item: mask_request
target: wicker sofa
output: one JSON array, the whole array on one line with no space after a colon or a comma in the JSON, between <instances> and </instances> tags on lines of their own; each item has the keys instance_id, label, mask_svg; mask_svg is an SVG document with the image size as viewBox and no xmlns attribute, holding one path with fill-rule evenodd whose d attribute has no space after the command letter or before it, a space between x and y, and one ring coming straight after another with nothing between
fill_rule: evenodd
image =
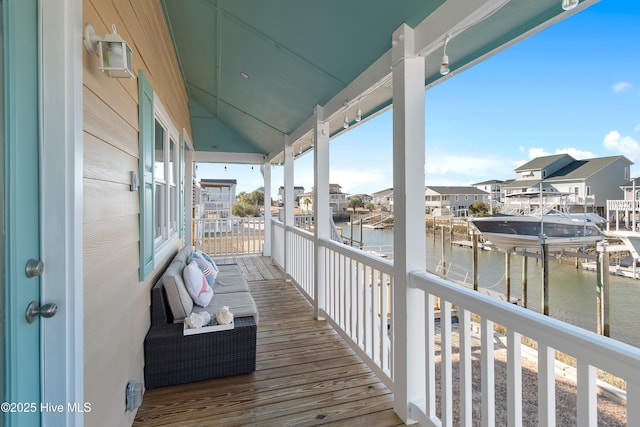
<instances>
[{"instance_id":1,"label":"wicker sofa","mask_svg":"<svg viewBox=\"0 0 640 427\"><path fill-rule=\"evenodd\" d=\"M221 265L213 288L214 294L210 304L203 308L194 306L188 294L179 287L182 281L182 272L194 248L189 246L182 249L176 256L161 278L151 289L151 326L144 341L145 373L145 385L148 389L164 386L253 372L256 366L256 339L258 316L257 308L251 295L246 281L236 265ZM234 328L229 330L202 333L191 335L183 335L183 319L192 312L207 311L214 315L221 306L227 306L234 315Z\"/></svg>"}]
</instances>

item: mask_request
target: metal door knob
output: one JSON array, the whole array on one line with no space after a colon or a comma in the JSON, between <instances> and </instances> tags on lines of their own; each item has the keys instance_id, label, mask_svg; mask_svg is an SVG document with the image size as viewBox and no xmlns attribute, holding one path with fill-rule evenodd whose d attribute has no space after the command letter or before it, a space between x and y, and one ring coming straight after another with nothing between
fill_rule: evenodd
<instances>
[{"instance_id":1,"label":"metal door knob","mask_svg":"<svg viewBox=\"0 0 640 427\"><path fill-rule=\"evenodd\" d=\"M25 274L27 278L31 278L36 277L42 275L44 268L44 263L40 260L33 259L29 259L26 264L25 269Z\"/></svg>"},{"instance_id":2,"label":"metal door knob","mask_svg":"<svg viewBox=\"0 0 640 427\"><path fill-rule=\"evenodd\" d=\"M49 303L42 306L39 306L37 302L31 301L27 307L25 317L28 323L33 323L38 316L49 318L53 316L57 313L58 308L55 303Z\"/></svg>"}]
</instances>

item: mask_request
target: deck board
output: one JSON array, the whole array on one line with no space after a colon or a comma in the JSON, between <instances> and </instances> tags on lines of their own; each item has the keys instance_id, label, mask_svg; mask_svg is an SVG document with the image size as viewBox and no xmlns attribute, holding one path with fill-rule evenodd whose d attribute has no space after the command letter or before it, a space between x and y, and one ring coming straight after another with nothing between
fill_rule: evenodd
<instances>
[{"instance_id":1,"label":"deck board","mask_svg":"<svg viewBox=\"0 0 640 427\"><path fill-rule=\"evenodd\" d=\"M150 390L145 393L143 403L137 414L134 426L193 426L210 425L233 426L254 425L258 426L315 425L350 426L394 426L403 424L392 410L393 400L391 393L328 324L314 319L312 305L289 283L285 282L281 271L271 264L268 258L247 256L224 259L238 264L247 278L260 313L257 342L257 369L255 373Z\"/></svg>"}]
</instances>

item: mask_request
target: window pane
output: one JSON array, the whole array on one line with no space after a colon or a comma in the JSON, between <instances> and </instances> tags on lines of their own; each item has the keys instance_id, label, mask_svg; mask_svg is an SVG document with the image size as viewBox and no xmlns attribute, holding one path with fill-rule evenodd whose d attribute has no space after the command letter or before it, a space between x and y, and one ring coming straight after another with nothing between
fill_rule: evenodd
<instances>
[{"instance_id":1,"label":"window pane","mask_svg":"<svg viewBox=\"0 0 640 427\"><path fill-rule=\"evenodd\" d=\"M163 230L165 229L166 219L165 209L166 203L166 185L156 182L155 187L155 239L163 238L164 234Z\"/></svg>"},{"instance_id":2,"label":"window pane","mask_svg":"<svg viewBox=\"0 0 640 427\"><path fill-rule=\"evenodd\" d=\"M155 123L155 180L158 181L165 181L164 156L164 140L165 130L157 120Z\"/></svg>"},{"instance_id":3,"label":"window pane","mask_svg":"<svg viewBox=\"0 0 640 427\"><path fill-rule=\"evenodd\" d=\"M170 228L171 232L176 232L177 230L177 190L175 186L171 186L169 190L170 192Z\"/></svg>"},{"instance_id":4,"label":"window pane","mask_svg":"<svg viewBox=\"0 0 640 427\"><path fill-rule=\"evenodd\" d=\"M171 184L176 184L177 180L177 169L176 164L177 166L176 154L177 156L176 144L174 140L170 138L169 145L170 149L169 156L169 175Z\"/></svg>"}]
</instances>

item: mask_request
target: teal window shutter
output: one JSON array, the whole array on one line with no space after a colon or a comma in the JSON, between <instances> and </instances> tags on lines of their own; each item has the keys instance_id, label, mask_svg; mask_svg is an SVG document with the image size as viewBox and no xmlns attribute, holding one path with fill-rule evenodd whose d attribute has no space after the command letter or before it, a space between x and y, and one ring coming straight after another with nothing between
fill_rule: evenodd
<instances>
[{"instance_id":1,"label":"teal window shutter","mask_svg":"<svg viewBox=\"0 0 640 427\"><path fill-rule=\"evenodd\" d=\"M179 205L178 210L179 232L179 237L183 238L184 236L185 219L184 212L184 189L185 179L184 175L185 171L185 166L184 147L185 145L184 140L181 135L180 139L179 156L179 164L178 183L177 181L179 195L178 200Z\"/></svg>"},{"instance_id":2,"label":"teal window shutter","mask_svg":"<svg viewBox=\"0 0 640 427\"><path fill-rule=\"evenodd\" d=\"M155 135L154 96L153 90L143 71L139 70L138 78L139 100L139 163L140 185L139 195L140 201L140 212L139 216L140 228L140 241L139 245L140 257L140 266L139 273L141 282L154 270L154 147Z\"/></svg>"}]
</instances>

